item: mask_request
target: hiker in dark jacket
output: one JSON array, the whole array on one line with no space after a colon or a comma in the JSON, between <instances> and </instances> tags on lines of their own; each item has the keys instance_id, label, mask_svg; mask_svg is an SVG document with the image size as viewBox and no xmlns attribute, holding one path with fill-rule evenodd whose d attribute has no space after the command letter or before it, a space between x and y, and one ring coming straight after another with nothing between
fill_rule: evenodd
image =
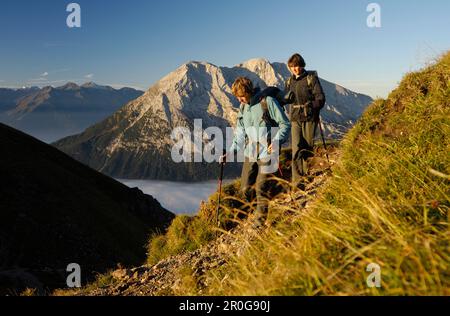
<instances>
[{"instance_id":1,"label":"hiker in dark jacket","mask_svg":"<svg viewBox=\"0 0 450 316\"><path fill-rule=\"evenodd\" d=\"M304 177L308 172L308 159L314 156L313 145L313 141L319 121L320 110L325 106L325 96L323 90L316 72L308 71L305 70L306 63L300 54L294 54L288 61L288 67L292 74L286 83L285 92L293 92L295 96L295 101L290 108L290 120L292 124L291 134L292 140L292 185L304 190Z\"/></svg>"},{"instance_id":2,"label":"hiker in dark jacket","mask_svg":"<svg viewBox=\"0 0 450 316\"><path fill-rule=\"evenodd\" d=\"M262 227L267 219L270 183L270 178L276 170L270 172L268 167L272 161L271 158L272 153L279 153L278 150L282 143L288 140L291 125L284 111L279 104L276 99L269 96L265 97L254 88L252 82L248 78L242 77L237 78L232 87L232 91L241 103L241 105L237 120L236 128L232 144L226 155L221 157L220 162L225 162L231 158L237 152L244 150L244 161L241 178L241 189L249 202L255 192L256 194L257 206L253 227L258 228ZM271 130L272 124L276 124L278 129L274 135L269 134ZM276 144L278 144L278 148L275 148ZM269 137L271 141L267 141Z\"/></svg>"}]
</instances>

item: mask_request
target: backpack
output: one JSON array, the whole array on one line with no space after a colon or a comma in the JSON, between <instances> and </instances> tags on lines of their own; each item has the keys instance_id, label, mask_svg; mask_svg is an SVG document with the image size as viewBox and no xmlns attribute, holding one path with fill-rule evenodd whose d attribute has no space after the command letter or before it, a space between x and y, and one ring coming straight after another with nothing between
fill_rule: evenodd
<instances>
[{"instance_id":1,"label":"backpack","mask_svg":"<svg viewBox=\"0 0 450 316\"><path fill-rule=\"evenodd\" d=\"M278 127L278 124L270 115L266 98L270 96L277 101L283 110L285 105L291 103L286 99L284 91L276 87L267 87L259 93L257 103L258 101L261 105L263 113L262 120L265 121L268 126L273 127Z\"/></svg>"}]
</instances>

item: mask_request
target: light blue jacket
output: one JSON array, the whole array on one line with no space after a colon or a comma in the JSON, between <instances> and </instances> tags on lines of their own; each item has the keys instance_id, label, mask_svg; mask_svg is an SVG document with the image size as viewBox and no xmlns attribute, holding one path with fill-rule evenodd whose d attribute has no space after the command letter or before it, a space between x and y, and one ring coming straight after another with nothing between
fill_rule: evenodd
<instances>
[{"instance_id":1,"label":"light blue jacket","mask_svg":"<svg viewBox=\"0 0 450 316\"><path fill-rule=\"evenodd\" d=\"M259 153L256 159L262 159L270 156L267 149L267 143L268 135L271 131L271 126L266 123L263 119L263 109L260 102L253 105L247 104L241 104L240 110L237 118L237 122L233 140L229 152L238 152L244 149L244 156L256 158L257 144L259 141ZM275 136L271 136L272 142L278 141L280 146L289 139L291 124L284 111L279 104L276 99L269 96L266 99L269 113L271 118L278 123L278 128ZM253 104L258 95L255 95L250 103ZM246 137L249 140L246 142Z\"/></svg>"}]
</instances>

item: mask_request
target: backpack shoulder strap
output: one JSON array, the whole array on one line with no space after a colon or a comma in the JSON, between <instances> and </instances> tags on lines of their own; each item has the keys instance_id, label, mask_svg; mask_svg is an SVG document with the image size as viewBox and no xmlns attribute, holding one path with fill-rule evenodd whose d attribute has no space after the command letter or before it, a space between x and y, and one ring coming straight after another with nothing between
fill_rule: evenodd
<instances>
[{"instance_id":1,"label":"backpack shoulder strap","mask_svg":"<svg viewBox=\"0 0 450 316\"><path fill-rule=\"evenodd\" d=\"M242 123L243 119L245 106L241 104L241 105L239 109L237 119L241 121Z\"/></svg>"},{"instance_id":2,"label":"backpack shoulder strap","mask_svg":"<svg viewBox=\"0 0 450 316\"><path fill-rule=\"evenodd\" d=\"M267 99L265 96L260 102L263 112L264 113L269 112L268 108Z\"/></svg>"},{"instance_id":3,"label":"backpack shoulder strap","mask_svg":"<svg viewBox=\"0 0 450 316\"><path fill-rule=\"evenodd\" d=\"M287 91L289 91L292 83L293 78L292 74L287 80L286 83L286 87L285 87Z\"/></svg>"},{"instance_id":4,"label":"backpack shoulder strap","mask_svg":"<svg viewBox=\"0 0 450 316\"><path fill-rule=\"evenodd\" d=\"M313 87L312 85L315 78L318 78L318 75L317 71L308 71L307 80L308 85L309 89L312 89Z\"/></svg>"},{"instance_id":5,"label":"backpack shoulder strap","mask_svg":"<svg viewBox=\"0 0 450 316\"><path fill-rule=\"evenodd\" d=\"M262 119L264 121L269 125L274 127L275 126L277 125L276 121L271 117L267 101L267 97L264 97L260 102L263 114Z\"/></svg>"}]
</instances>

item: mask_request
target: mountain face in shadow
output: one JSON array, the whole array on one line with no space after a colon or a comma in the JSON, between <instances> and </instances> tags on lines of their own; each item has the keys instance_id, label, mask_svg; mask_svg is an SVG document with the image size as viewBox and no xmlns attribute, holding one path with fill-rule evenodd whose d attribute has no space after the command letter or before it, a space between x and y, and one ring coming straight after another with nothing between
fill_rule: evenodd
<instances>
[{"instance_id":1,"label":"mountain face in shadow","mask_svg":"<svg viewBox=\"0 0 450 316\"><path fill-rule=\"evenodd\" d=\"M28 88L18 89L0 88L0 113L1 113L12 110L20 99L25 96L28 95L35 93L40 90L38 87L30 87Z\"/></svg>"},{"instance_id":2,"label":"mountain face in shadow","mask_svg":"<svg viewBox=\"0 0 450 316\"><path fill-rule=\"evenodd\" d=\"M116 267L119 263L126 266L141 263L146 259L146 246L150 234L159 231L164 231L174 218L173 214L162 207L158 201L136 188L132 189L76 161L53 147L8 126L0 124L0 145L3 150L0 156L0 172L2 182L0 188L0 292L30 286L43 289L54 286L65 286L66 268L69 263L78 263L81 267L83 280L91 278L93 273Z\"/></svg>"},{"instance_id":3,"label":"mountain face in shadow","mask_svg":"<svg viewBox=\"0 0 450 316\"><path fill-rule=\"evenodd\" d=\"M0 122L4 123L42 140L48 142L54 141L63 137L81 132L88 127L102 120L130 101L140 96L143 92L130 88L114 89L108 86L101 86L90 82L80 86L74 83L70 83L56 88L48 86L41 89L35 87L23 89L0 89Z\"/></svg>"},{"instance_id":4,"label":"mountain face in shadow","mask_svg":"<svg viewBox=\"0 0 450 316\"><path fill-rule=\"evenodd\" d=\"M263 59L254 59L231 68L218 66L203 62L190 62L180 67L160 80L140 97L132 101L112 115L78 135L68 137L54 143L55 146L80 161L103 173L122 179L150 179L186 181L215 179L218 174L217 163L175 163L171 158L171 149L174 143L170 135L175 127L186 127L193 132L194 119L202 119L203 131L209 127L218 127L224 130L228 126L235 126L239 105L231 90L232 83L239 76L249 77L258 87L276 86L284 89L284 82L290 76L286 65L279 63L271 63ZM349 129L360 116L372 99L368 96L356 93L325 80L321 80L328 101L322 113L325 131L329 137L339 137ZM227 167L226 176L238 175L240 168Z\"/></svg>"}]
</instances>

